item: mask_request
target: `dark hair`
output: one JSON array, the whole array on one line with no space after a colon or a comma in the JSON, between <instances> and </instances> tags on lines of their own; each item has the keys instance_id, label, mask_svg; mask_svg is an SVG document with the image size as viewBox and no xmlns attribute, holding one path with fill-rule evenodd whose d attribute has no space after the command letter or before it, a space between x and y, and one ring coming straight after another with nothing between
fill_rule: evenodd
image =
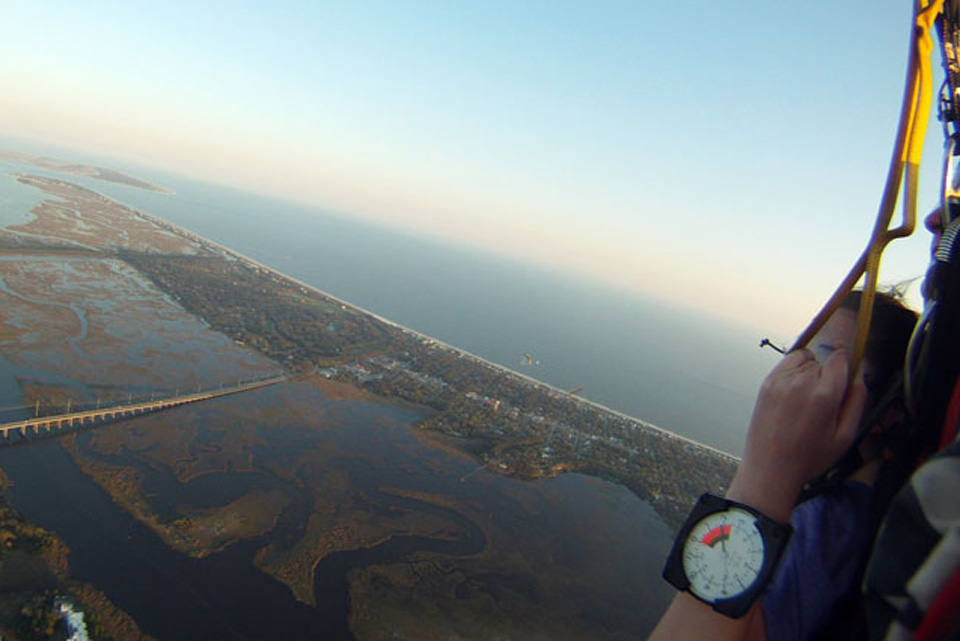
<instances>
[{"instance_id":1,"label":"dark hair","mask_svg":"<svg viewBox=\"0 0 960 641\"><path fill-rule=\"evenodd\" d=\"M872 370L871 380L865 380L867 387L874 396L882 395L890 384L894 375L902 369L910 337L917 321L917 313L903 305L898 296L878 291L874 301L872 319L865 352L865 360L871 364ZM857 313L859 309L863 291L853 290L839 307Z\"/></svg>"}]
</instances>

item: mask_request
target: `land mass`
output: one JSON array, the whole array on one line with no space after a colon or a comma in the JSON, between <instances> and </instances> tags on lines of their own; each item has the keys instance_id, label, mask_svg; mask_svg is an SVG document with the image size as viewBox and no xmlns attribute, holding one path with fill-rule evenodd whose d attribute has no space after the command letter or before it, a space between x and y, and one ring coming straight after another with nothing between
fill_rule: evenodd
<instances>
[{"instance_id":1,"label":"land mass","mask_svg":"<svg viewBox=\"0 0 960 641\"><path fill-rule=\"evenodd\" d=\"M541 478L575 470L619 482L653 505L670 526L677 529L697 496L705 491L724 492L739 462L732 456L570 394L390 322L224 248L216 248L213 255L192 256L122 253L121 257L210 326L298 372L309 371L368 390L377 395L428 406L437 411L416 424L427 438L446 437L445 442L477 457L479 468L522 478ZM178 228L155 220L172 231Z\"/></svg>"},{"instance_id":2,"label":"land mass","mask_svg":"<svg viewBox=\"0 0 960 641\"><path fill-rule=\"evenodd\" d=\"M100 252L129 264L186 310L235 341L252 348L294 372L311 372L356 386L381 396L428 406L437 411L419 422L418 428L476 456L480 468L523 478L540 478L574 470L619 482L653 505L669 525L677 530L695 498L705 491L722 492L731 481L738 459L517 373L379 317L182 228L68 182L33 176L18 176L19 181L61 198L61 204L46 200L35 208L35 221L6 230L7 243L46 243L48 251L85 249ZM84 212L83 222L74 213Z\"/></svg>"},{"instance_id":3,"label":"land mass","mask_svg":"<svg viewBox=\"0 0 960 641\"><path fill-rule=\"evenodd\" d=\"M18 173L17 180L50 196L33 209L34 220L0 230L0 354L27 371L46 368L54 374L43 380L20 379L26 406L54 414L80 402L116 402L128 397L133 380L142 389L209 384L235 374L262 375L285 369L296 381L272 392L271 402L235 400L212 409L184 410L176 423L149 417L100 429L83 439L67 437L64 447L80 468L108 492L115 503L152 529L170 548L201 559L242 541L262 541L268 533L287 527L286 514L300 514L303 524L288 539L260 546L252 562L288 587L296 599L315 606L317 566L340 552L377 547L392 537L454 542L475 535L466 523L483 523L483 535L509 554L510 563L485 551L458 562L423 554L410 563L366 566L350 573L351 627L364 638L385 638L388 624L418 639L428 621L438 621L441 613L423 608L419 593L444 594L450 632L483 627L474 614L494 606L510 618L512 629L553 630L553 638L607 638L577 627L574 613L563 621L528 597L523 577L536 576L538 563L513 548L511 533L486 520L478 507L435 494L385 487L358 489L326 463L339 452L321 451L306 440L338 423L338 399L359 399L412 410L415 441L471 461L458 483L474 483L485 471L520 479L537 479L577 472L617 482L648 503L674 531L697 496L704 491L724 492L737 466L735 458L519 374L372 314L173 224L64 180ZM211 506L157 506L154 488L161 482L180 489L226 474L251 478L250 487ZM292 441L289 450L265 452L265 433ZM161 337L167 346L188 342L191 348L168 354L158 344ZM293 418L303 426L303 434L281 432Z\"/></svg>"},{"instance_id":4,"label":"land mass","mask_svg":"<svg viewBox=\"0 0 960 641\"><path fill-rule=\"evenodd\" d=\"M416 425L429 438L448 437L445 442L476 457L479 468L523 478L540 478L574 470L622 483L655 508L672 528L678 528L692 501L703 491L724 492L739 462L734 457L555 388L383 319L173 224L64 181L22 174L17 180L60 198L60 202L44 201L34 209L35 221L0 232L0 244L5 240L10 250L42 247L46 252L93 251L130 265L189 312L238 343L249 346L294 372L311 372L367 390L379 396L424 405L436 410Z\"/></svg>"},{"instance_id":5,"label":"land mass","mask_svg":"<svg viewBox=\"0 0 960 641\"><path fill-rule=\"evenodd\" d=\"M69 175L87 177L146 190L174 195L175 191L150 182L127 175L112 169L96 166L69 162L43 156L32 155L8 150L0 150L0 158L23 164L29 164L41 168Z\"/></svg>"}]
</instances>

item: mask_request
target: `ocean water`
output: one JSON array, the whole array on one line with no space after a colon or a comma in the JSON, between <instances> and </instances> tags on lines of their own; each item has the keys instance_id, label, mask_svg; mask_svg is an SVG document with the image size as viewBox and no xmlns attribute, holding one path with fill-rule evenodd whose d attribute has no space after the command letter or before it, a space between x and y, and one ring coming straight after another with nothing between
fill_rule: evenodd
<instances>
[{"instance_id":1,"label":"ocean water","mask_svg":"<svg viewBox=\"0 0 960 641\"><path fill-rule=\"evenodd\" d=\"M0 171L0 227L25 223L33 218L29 211L42 200L44 195L38 190L25 188L10 175L21 170L24 166L11 163L1 163L2 171Z\"/></svg>"},{"instance_id":2,"label":"ocean water","mask_svg":"<svg viewBox=\"0 0 960 641\"><path fill-rule=\"evenodd\" d=\"M777 355L757 347L761 336L725 321L691 313L683 308L545 270L540 267L383 228L336 213L101 158L0 138L0 147L111 167L174 189L177 195L163 195L96 180L64 177L173 222L391 320L563 389L580 389L582 397L739 456L757 387ZM37 191L9 180L1 185L7 193L0 205L18 209L36 202ZM25 172L56 176L44 170L0 161L0 173ZM0 221L6 224L23 219L23 212L6 211ZM533 356L533 365L524 364L525 353ZM656 274L637 274L638 279L656 278Z\"/></svg>"}]
</instances>

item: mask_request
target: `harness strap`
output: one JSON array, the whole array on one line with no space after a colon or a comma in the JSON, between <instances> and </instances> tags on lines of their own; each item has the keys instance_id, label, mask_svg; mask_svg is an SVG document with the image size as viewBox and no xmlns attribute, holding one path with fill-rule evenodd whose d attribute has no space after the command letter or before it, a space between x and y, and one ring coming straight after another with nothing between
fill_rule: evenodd
<instances>
[{"instance_id":1,"label":"harness strap","mask_svg":"<svg viewBox=\"0 0 960 641\"><path fill-rule=\"evenodd\" d=\"M934 47L930 32L934 21L941 11L944 0L916 0L914 12L914 28L912 33L906 83L899 125L886 183L871 239L856 263L829 300L794 344L791 350L804 348L840 306L843 300L862 276L866 276L858 317L858 326L850 370L851 379L856 375L864 356L875 296L882 252L892 240L910 235L915 228L917 190L920 160L933 96L931 54ZM890 225L905 176L903 218L899 227L891 229Z\"/></svg>"},{"instance_id":2,"label":"harness strap","mask_svg":"<svg viewBox=\"0 0 960 641\"><path fill-rule=\"evenodd\" d=\"M876 540L864 582L864 595L870 638L891 640L910 639L923 624L936 602L946 599L952 609L957 610L958 602L942 592L960 570L960 504L955 499L956 488L960 482L960 442L955 442L934 456L915 472L908 483L899 490L886 514ZM931 625L942 626L934 620Z\"/></svg>"}]
</instances>

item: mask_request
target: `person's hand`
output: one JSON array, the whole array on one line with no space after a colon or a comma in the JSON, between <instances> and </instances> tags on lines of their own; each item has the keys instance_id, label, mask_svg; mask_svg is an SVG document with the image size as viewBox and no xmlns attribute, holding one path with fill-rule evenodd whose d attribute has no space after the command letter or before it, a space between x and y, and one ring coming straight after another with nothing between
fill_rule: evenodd
<instances>
[{"instance_id":1,"label":"person's hand","mask_svg":"<svg viewBox=\"0 0 960 641\"><path fill-rule=\"evenodd\" d=\"M773 519L783 522L788 520L797 496L805 483L830 467L848 448L854 439L867 395L866 389L859 380L848 386L849 357L845 351L837 350L821 366L808 350L797 350L787 355L766 378L760 390L751 421L743 458L739 469L728 493L728 497L752 506Z\"/></svg>"}]
</instances>

